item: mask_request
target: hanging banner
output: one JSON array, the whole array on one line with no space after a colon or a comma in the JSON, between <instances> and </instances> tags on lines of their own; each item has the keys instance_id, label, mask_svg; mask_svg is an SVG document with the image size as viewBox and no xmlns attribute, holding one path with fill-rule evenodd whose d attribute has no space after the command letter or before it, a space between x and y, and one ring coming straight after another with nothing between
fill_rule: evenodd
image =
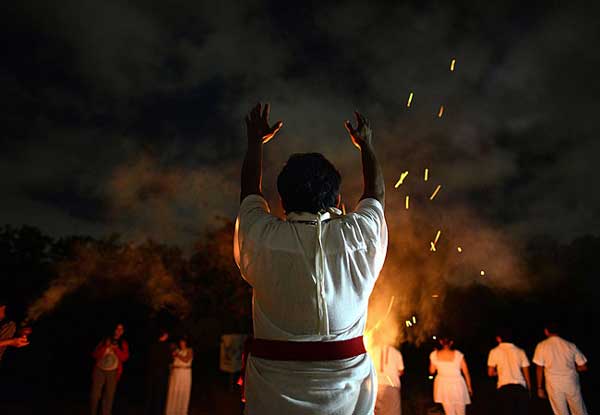
<instances>
[{"instance_id":1,"label":"hanging banner","mask_svg":"<svg viewBox=\"0 0 600 415\"><path fill-rule=\"evenodd\" d=\"M220 351L220 370L229 373L235 373L241 371L243 348L247 335L243 334L225 334L221 336Z\"/></svg>"}]
</instances>

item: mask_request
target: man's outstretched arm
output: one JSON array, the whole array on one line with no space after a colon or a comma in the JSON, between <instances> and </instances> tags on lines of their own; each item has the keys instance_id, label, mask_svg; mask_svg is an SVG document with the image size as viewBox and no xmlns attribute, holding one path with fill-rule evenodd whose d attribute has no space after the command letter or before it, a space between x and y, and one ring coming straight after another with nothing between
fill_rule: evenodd
<instances>
[{"instance_id":1,"label":"man's outstretched arm","mask_svg":"<svg viewBox=\"0 0 600 415\"><path fill-rule=\"evenodd\" d=\"M368 120L362 115L357 112L354 113L358 124L355 130L349 121L346 121L345 126L349 133L353 143L361 152L364 187L363 194L360 199L373 198L377 200L385 207L385 186L383 174L375 153L372 141L373 133Z\"/></svg>"},{"instance_id":2,"label":"man's outstretched arm","mask_svg":"<svg viewBox=\"0 0 600 415\"><path fill-rule=\"evenodd\" d=\"M269 126L268 120L270 109L269 103L265 105L263 111L259 102L245 118L247 131L247 137L248 141L247 150L242 167L241 178L241 188L240 203L247 196L251 194L262 195L262 166L263 154L262 149L263 145L272 139L283 126L283 121L276 122L273 126Z\"/></svg>"}]
</instances>

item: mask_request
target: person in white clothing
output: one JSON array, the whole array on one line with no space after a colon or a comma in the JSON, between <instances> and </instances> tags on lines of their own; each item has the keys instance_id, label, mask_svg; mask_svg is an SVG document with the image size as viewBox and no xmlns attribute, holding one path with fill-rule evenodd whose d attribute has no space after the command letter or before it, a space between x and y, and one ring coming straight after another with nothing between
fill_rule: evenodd
<instances>
[{"instance_id":1,"label":"person in white clothing","mask_svg":"<svg viewBox=\"0 0 600 415\"><path fill-rule=\"evenodd\" d=\"M384 262L387 246L387 228L384 216L384 180L372 145L372 131L368 120L356 112L357 128L346 122L351 140L361 153L364 184L364 193L354 211L345 215L339 209L341 175L323 155L317 153L295 154L290 157L278 177L277 186L286 219L282 219L270 214L269 206L261 193L263 145L272 139L282 127L282 121L269 126L269 105L257 104L246 118L248 146L242 169L241 202L234 239L234 255L242 276L253 287L253 317L254 333L245 362L244 394L246 403L244 410L247 414L324 415L371 415L374 409L377 387L375 369L365 349L362 337L366 325L368 300Z\"/></svg>"},{"instance_id":2,"label":"person in white clothing","mask_svg":"<svg viewBox=\"0 0 600 415\"><path fill-rule=\"evenodd\" d=\"M527 415L531 386L529 369L530 363L524 351L512 343L512 332L507 328L501 328L497 331L496 340L499 344L489 352L487 365L489 377L498 377L497 385L499 402L499 413L509 415Z\"/></svg>"},{"instance_id":3,"label":"person in white clothing","mask_svg":"<svg viewBox=\"0 0 600 415\"><path fill-rule=\"evenodd\" d=\"M171 365L168 390L165 411L165 415L188 415L188 410L192 384L192 373L193 350L188 345L187 337L182 337L178 342L178 346L173 352L173 361Z\"/></svg>"},{"instance_id":4,"label":"person in white clothing","mask_svg":"<svg viewBox=\"0 0 600 415\"><path fill-rule=\"evenodd\" d=\"M547 338L536 345L533 361L537 366L536 371L537 391L538 397L544 399L548 396L554 415L569 415L569 409L572 415L588 415L587 410L581 394L579 379L579 372L587 371L587 359L579 350L576 345L561 338L558 334L559 330L557 324L553 322L545 325L544 332ZM546 393L543 389L544 377Z\"/></svg>"},{"instance_id":5,"label":"person in white clothing","mask_svg":"<svg viewBox=\"0 0 600 415\"><path fill-rule=\"evenodd\" d=\"M445 415L464 415L466 412L466 405L471 403L470 397L473 393L471 385L471 380L468 368L463 354L459 351L452 348L454 341L447 336L443 336L438 340L442 349L433 351L430 355L430 364L429 371L432 375L437 373L434 380L433 391L434 401L443 405Z\"/></svg>"},{"instance_id":6,"label":"person in white clothing","mask_svg":"<svg viewBox=\"0 0 600 415\"><path fill-rule=\"evenodd\" d=\"M375 408L375 415L401 415L401 377L404 373L404 363L402 355L400 351L391 345L376 343L369 350L370 355L375 365L377 373L378 390Z\"/></svg>"}]
</instances>

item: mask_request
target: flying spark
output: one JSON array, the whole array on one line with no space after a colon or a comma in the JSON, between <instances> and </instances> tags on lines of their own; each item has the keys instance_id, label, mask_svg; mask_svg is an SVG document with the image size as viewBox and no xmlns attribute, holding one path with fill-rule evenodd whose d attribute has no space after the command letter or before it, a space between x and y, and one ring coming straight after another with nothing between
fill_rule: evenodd
<instances>
[{"instance_id":1,"label":"flying spark","mask_svg":"<svg viewBox=\"0 0 600 415\"><path fill-rule=\"evenodd\" d=\"M402 184L403 184L404 179L407 177L408 173L408 171L404 171L406 172L401 173L401 175L399 179L396 183L394 187L397 188Z\"/></svg>"},{"instance_id":2,"label":"flying spark","mask_svg":"<svg viewBox=\"0 0 600 415\"><path fill-rule=\"evenodd\" d=\"M451 62L450 67L450 71L452 71L453 72L455 68L456 59L452 59Z\"/></svg>"},{"instance_id":3,"label":"flying spark","mask_svg":"<svg viewBox=\"0 0 600 415\"><path fill-rule=\"evenodd\" d=\"M480 273L481 276L485 276L485 271L483 270L481 270Z\"/></svg>"},{"instance_id":4,"label":"flying spark","mask_svg":"<svg viewBox=\"0 0 600 415\"><path fill-rule=\"evenodd\" d=\"M409 195L407 195L405 199L405 207L408 211L409 207Z\"/></svg>"},{"instance_id":5,"label":"flying spark","mask_svg":"<svg viewBox=\"0 0 600 415\"><path fill-rule=\"evenodd\" d=\"M437 243L441 234L441 230L438 230L436 234L435 241L434 239L434 244L438 244Z\"/></svg>"},{"instance_id":6,"label":"flying spark","mask_svg":"<svg viewBox=\"0 0 600 415\"><path fill-rule=\"evenodd\" d=\"M437 186L432 195L430 196L430 200L433 200L434 199L441 188L441 185L437 185Z\"/></svg>"},{"instance_id":7,"label":"flying spark","mask_svg":"<svg viewBox=\"0 0 600 415\"><path fill-rule=\"evenodd\" d=\"M436 247L434 243L435 242L430 242L430 251L435 252L436 252Z\"/></svg>"},{"instance_id":8,"label":"flying spark","mask_svg":"<svg viewBox=\"0 0 600 415\"><path fill-rule=\"evenodd\" d=\"M443 115L444 111L444 107L445 106L441 105L438 113L438 118L441 118Z\"/></svg>"},{"instance_id":9,"label":"flying spark","mask_svg":"<svg viewBox=\"0 0 600 415\"><path fill-rule=\"evenodd\" d=\"M424 181L428 181L428 168L425 168L424 175Z\"/></svg>"},{"instance_id":10,"label":"flying spark","mask_svg":"<svg viewBox=\"0 0 600 415\"><path fill-rule=\"evenodd\" d=\"M462 249L459 245L457 248L457 251L460 253L462 253Z\"/></svg>"},{"instance_id":11,"label":"flying spark","mask_svg":"<svg viewBox=\"0 0 600 415\"><path fill-rule=\"evenodd\" d=\"M412 102L413 96L413 92L410 92L407 104L407 107L410 108Z\"/></svg>"}]
</instances>

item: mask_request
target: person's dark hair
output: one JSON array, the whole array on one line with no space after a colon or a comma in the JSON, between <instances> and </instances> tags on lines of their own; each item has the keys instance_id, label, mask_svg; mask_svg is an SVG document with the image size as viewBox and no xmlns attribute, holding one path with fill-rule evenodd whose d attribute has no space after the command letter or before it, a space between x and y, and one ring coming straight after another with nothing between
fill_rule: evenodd
<instances>
[{"instance_id":1,"label":"person's dark hair","mask_svg":"<svg viewBox=\"0 0 600 415\"><path fill-rule=\"evenodd\" d=\"M496 335L500 337L501 338L503 342L509 342L509 343L513 341L513 335L512 330L508 327L501 327L496 330Z\"/></svg>"},{"instance_id":2,"label":"person's dark hair","mask_svg":"<svg viewBox=\"0 0 600 415\"><path fill-rule=\"evenodd\" d=\"M544 328L548 330L550 333L554 334L558 334L560 330L560 325L555 321L549 321L545 323Z\"/></svg>"},{"instance_id":3,"label":"person's dark hair","mask_svg":"<svg viewBox=\"0 0 600 415\"><path fill-rule=\"evenodd\" d=\"M285 213L298 212L309 212L315 214L322 210L335 206L341 183L341 175L333 165L320 153L299 153L291 155L278 176L277 183L277 188L281 198Z\"/></svg>"}]
</instances>

